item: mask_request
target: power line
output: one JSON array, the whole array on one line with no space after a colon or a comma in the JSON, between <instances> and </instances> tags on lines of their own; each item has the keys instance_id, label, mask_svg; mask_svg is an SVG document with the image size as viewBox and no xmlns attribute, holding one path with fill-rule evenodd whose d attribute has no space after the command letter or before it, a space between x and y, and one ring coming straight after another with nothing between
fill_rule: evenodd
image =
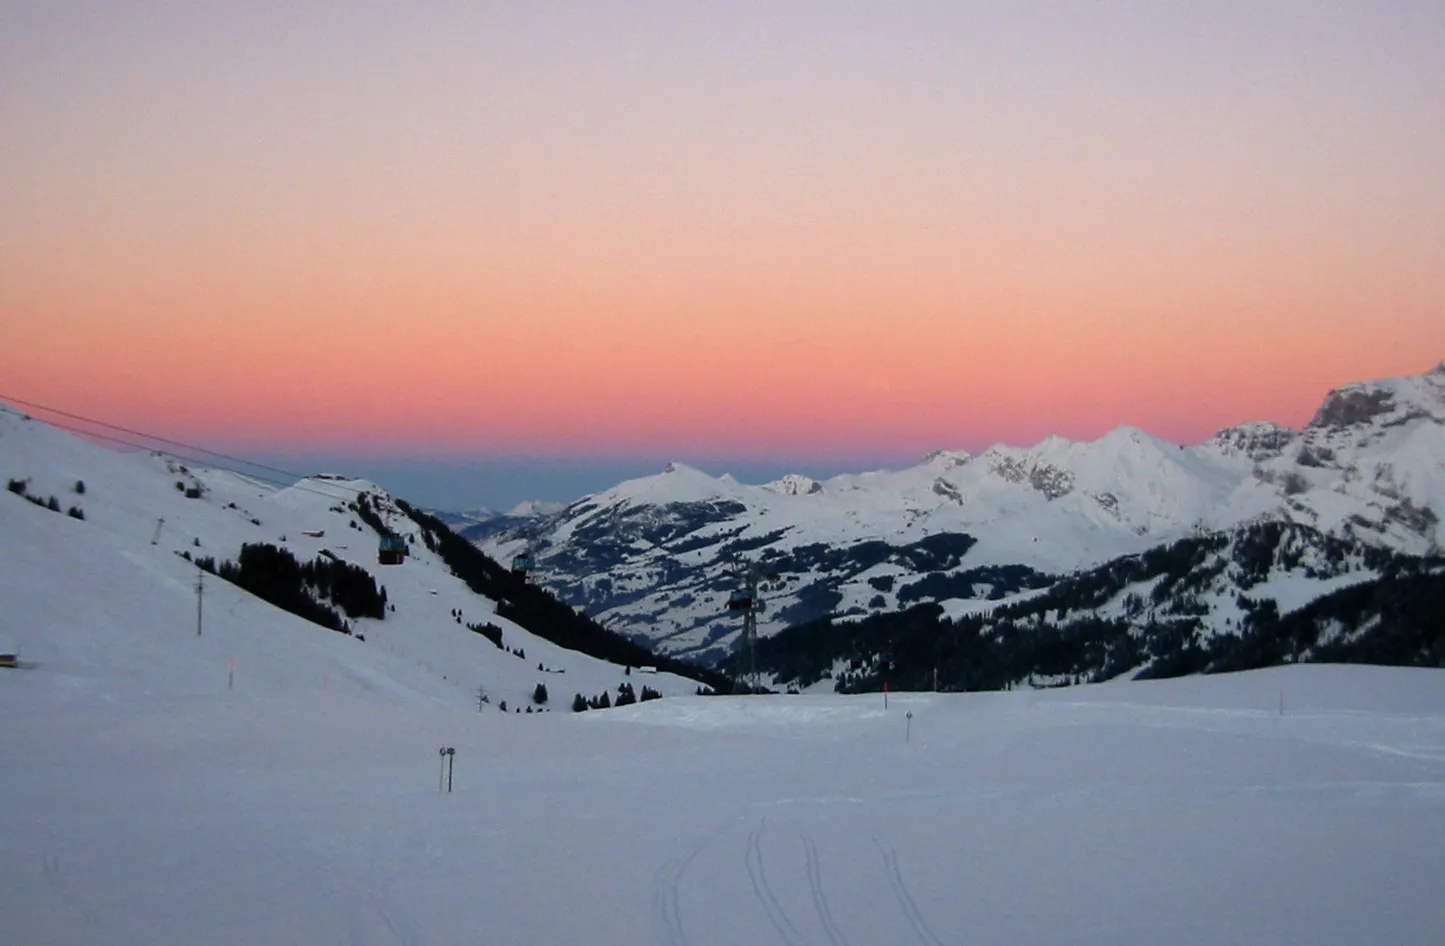
<instances>
[{"instance_id":1,"label":"power line","mask_svg":"<svg viewBox=\"0 0 1445 946\"><path fill-rule=\"evenodd\" d=\"M312 479L305 475L195 445L73 413L31 401L0 394L0 400L141 438L148 441L166 444L204 455L200 456L188 455L175 451L167 451L171 456L194 463L207 465L253 479L278 488L288 488L334 499L338 498L335 494L303 485L301 481ZM140 449L154 450L152 443L135 441L47 419L44 422L56 428L90 437ZM283 480L246 470L238 470L216 462L212 457L249 467L280 474L288 479ZM345 484L334 483L334 489L359 495L367 491Z\"/></svg>"},{"instance_id":2,"label":"power line","mask_svg":"<svg viewBox=\"0 0 1445 946\"><path fill-rule=\"evenodd\" d=\"M226 454L196 445L179 441L87 417L42 404L0 394L0 400L24 406L117 431L213 456L277 473L296 479L305 479L301 474Z\"/></svg>"},{"instance_id":3,"label":"power line","mask_svg":"<svg viewBox=\"0 0 1445 946\"><path fill-rule=\"evenodd\" d=\"M164 455L197 464L209 464L211 468L231 472L266 485L320 493L316 490L309 490L300 484L260 474L235 469L218 464L213 459L188 455L179 451L167 451ZM155 451L151 444L97 432L92 430L52 420L45 420L44 423L53 428L120 445ZM338 489L356 490L355 488L338 485Z\"/></svg>"}]
</instances>

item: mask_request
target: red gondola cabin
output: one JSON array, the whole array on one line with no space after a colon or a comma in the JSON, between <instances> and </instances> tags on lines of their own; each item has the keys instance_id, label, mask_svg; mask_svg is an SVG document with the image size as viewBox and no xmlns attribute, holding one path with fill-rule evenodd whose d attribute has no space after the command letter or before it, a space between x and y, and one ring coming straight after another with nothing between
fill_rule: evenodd
<instances>
[{"instance_id":1,"label":"red gondola cabin","mask_svg":"<svg viewBox=\"0 0 1445 946\"><path fill-rule=\"evenodd\" d=\"M407 546L403 537L393 534L382 536L378 549L378 563L385 565L399 565L403 563L407 555Z\"/></svg>"}]
</instances>

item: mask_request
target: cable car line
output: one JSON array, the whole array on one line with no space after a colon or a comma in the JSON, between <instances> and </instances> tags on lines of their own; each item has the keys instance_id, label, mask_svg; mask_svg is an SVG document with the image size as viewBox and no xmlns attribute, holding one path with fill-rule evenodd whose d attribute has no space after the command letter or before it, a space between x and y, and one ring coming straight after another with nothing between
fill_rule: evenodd
<instances>
[{"instance_id":1,"label":"cable car line","mask_svg":"<svg viewBox=\"0 0 1445 946\"><path fill-rule=\"evenodd\" d=\"M150 441L166 444L258 469L280 474L290 479L284 480L226 466L204 456L189 456L173 451L159 451L193 463L204 464L281 488L288 488L336 499L335 494L301 485L313 477L187 443L66 411L35 402L0 394L0 400L124 433ZM51 426L86 436L147 450L156 450L152 443L143 443L46 419ZM332 488L359 495L369 491L338 483Z\"/></svg>"},{"instance_id":2,"label":"cable car line","mask_svg":"<svg viewBox=\"0 0 1445 946\"><path fill-rule=\"evenodd\" d=\"M192 456L176 451L157 451L149 444L107 434L52 420L45 420L46 425L86 437L159 453L198 465L205 465L210 469L225 471L261 484L279 489L292 489L336 500L340 498L335 494L305 486L300 482L292 482L225 466L205 457ZM338 484L334 488L360 494L366 491ZM301 477L302 482L313 477Z\"/></svg>"},{"instance_id":3,"label":"cable car line","mask_svg":"<svg viewBox=\"0 0 1445 946\"><path fill-rule=\"evenodd\" d=\"M305 481L313 478L279 468L164 437L51 407L32 401L0 395L0 400L89 424L114 430L147 440L182 448L234 463L283 474L292 480L282 480L251 471L235 469L208 457L188 455L177 450L157 451L152 444L107 434L51 419L42 421L53 427L95 439L151 451L226 472L279 489L291 489L316 495L332 500L340 498L335 493L302 485ZM409 552L405 539L388 528L380 537L378 545L378 563L384 565L402 565ZM370 491L331 481L333 490L349 492L359 497Z\"/></svg>"},{"instance_id":4,"label":"cable car line","mask_svg":"<svg viewBox=\"0 0 1445 946\"><path fill-rule=\"evenodd\" d=\"M41 404L0 394L0 400L41 410L45 412L96 425L162 443L168 444L291 477L298 479L308 478L287 470L219 452L210 449L133 429L73 413Z\"/></svg>"}]
</instances>

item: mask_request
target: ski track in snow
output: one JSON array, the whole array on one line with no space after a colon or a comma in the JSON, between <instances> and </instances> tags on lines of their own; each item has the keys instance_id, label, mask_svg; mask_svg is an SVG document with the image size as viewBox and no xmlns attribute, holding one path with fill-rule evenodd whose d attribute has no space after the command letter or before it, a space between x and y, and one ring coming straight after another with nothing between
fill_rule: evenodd
<instances>
[{"instance_id":1,"label":"ski track in snow","mask_svg":"<svg viewBox=\"0 0 1445 946\"><path fill-rule=\"evenodd\" d=\"M75 896L64 876L59 858L52 854L47 854L42 860L42 873L47 884L65 906L81 918L88 927L97 929L103 926L101 919L98 915Z\"/></svg>"},{"instance_id":2,"label":"ski track in snow","mask_svg":"<svg viewBox=\"0 0 1445 946\"><path fill-rule=\"evenodd\" d=\"M822 880L820 860L815 842L807 835L803 833L802 838L807 860L807 875L812 899L826 936L832 946L849 946L848 941L839 928L829 906Z\"/></svg>"},{"instance_id":3,"label":"ski track in snow","mask_svg":"<svg viewBox=\"0 0 1445 946\"><path fill-rule=\"evenodd\" d=\"M872 840L882 856L885 868L891 888L902 912L920 942L928 946L943 946L942 941L930 928L912 896L899 868L897 851L874 836Z\"/></svg>"},{"instance_id":4,"label":"ski track in snow","mask_svg":"<svg viewBox=\"0 0 1445 946\"><path fill-rule=\"evenodd\" d=\"M683 875L704 849L726 829L724 824L696 841L693 845L681 854L664 863L655 877L653 903L655 912L663 928L662 932L669 946L691 946L691 940L685 932L680 901L680 883Z\"/></svg>"},{"instance_id":5,"label":"ski track in snow","mask_svg":"<svg viewBox=\"0 0 1445 946\"><path fill-rule=\"evenodd\" d=\"M382 946L422 946L424 940L418 937L413 925L407 921L405 915L396 911L390 891L378 892L360 890L355 892L355 898L345 912L347 919L345 923L346 935L343 942L351 946L362 944Z\"/></svg>"},{"instance_id":6,"label":"ski track in snow","mask_svg":"<svg viewBox=\"0 0 1445 946\"><path fill-rule=\"evenodd\" d=\"M387 897L379 897L372 903L372 908L390 935L391 941L399 946L420 946L419 942L410 929L408 924L400 923L387 904Z\"/></svg>"},{"instance_id":7,"label":"ski track in snow","mask_svg":"<svg viewBox=\"0 0 1445 946\"><path fill-rule=\"evenodd\" d=\"M788 917L766 877L761 841L766 821L762 820L756 825L748 836L744 858L745 867L755 896L781 940L788 946L806 946L802 936Z\"/></svg>"}]
</instances>

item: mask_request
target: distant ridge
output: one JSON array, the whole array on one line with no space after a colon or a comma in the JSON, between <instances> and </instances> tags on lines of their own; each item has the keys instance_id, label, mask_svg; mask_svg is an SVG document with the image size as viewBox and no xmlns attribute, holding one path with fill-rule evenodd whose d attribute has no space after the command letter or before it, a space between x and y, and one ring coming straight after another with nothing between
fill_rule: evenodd
<instances>
[{"instance_id":1,"label":"distant ridge","mask_svg":"<svg viewBox=\"0 0 1445 946\"><path fill-rule=\"evenodd\" d=\"M1339 540L1416 556L1435 553L1445 542L1445 370L1445 363L1421 375L1355 383L1327 393L1311 422L1300 431L1263 421L1232 426L1199 445L1180 445L1122 426L1089 443L1050 437L1031 447L993 446L978 454L940 449L909 469L842 475L819 481L796 474L756 487L674 462L658 475L629 480L553 511L464 530L493 554L506 555L532 535L544 581L570 602L671 652L721 661L736 644L739 621L726 612L726 563L738 558L760 563L773 573L759 627L765 635L805 621L889 612L919 601L974 602L1007 599L1051 575L1065 575L1194 535L1272 521L1298 524ZM919 542L938 535L966 539L966 554L940 556ZM987 582L968 580L982 569L1005 569L1010 577Z\"/></svg>"}]
</instances>

